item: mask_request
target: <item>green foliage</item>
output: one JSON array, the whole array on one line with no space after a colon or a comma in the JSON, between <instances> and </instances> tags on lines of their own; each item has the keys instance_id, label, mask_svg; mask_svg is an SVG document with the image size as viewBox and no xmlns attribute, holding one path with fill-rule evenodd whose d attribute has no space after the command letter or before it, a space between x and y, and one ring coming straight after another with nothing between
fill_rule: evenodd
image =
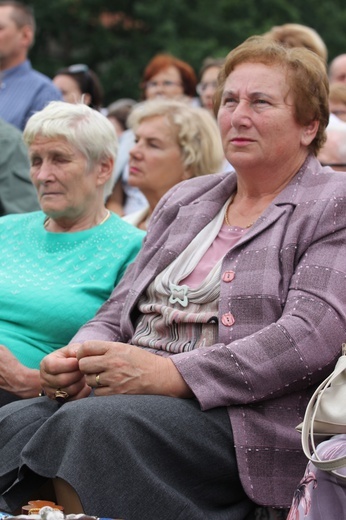
<instances>
[{"instance_id":1,"label":"green foliage","mask_svg":"<svg viewBox=\"0 0 346 520\"><path fill-rule=\"evenodd\" d=\"M198 74L203 59L207 56L220 57L226 54L250 35L263 33L273 26L291 22L303 24L315 28L327 44L330 59L346 51L346 5L343 0L330 0L323 2L310 0L119 0L35 0L33 4L38 28L35 45L31 51L30 57L35 68L52 77L59 68L74 63L86 63L99 75L105 91L105 105L121 97L139 98L139 85L143 71L148 61L158 52L168 52L190 63ZM29 4L33 2L23 0Z\"/></svg>"}]
</instances>

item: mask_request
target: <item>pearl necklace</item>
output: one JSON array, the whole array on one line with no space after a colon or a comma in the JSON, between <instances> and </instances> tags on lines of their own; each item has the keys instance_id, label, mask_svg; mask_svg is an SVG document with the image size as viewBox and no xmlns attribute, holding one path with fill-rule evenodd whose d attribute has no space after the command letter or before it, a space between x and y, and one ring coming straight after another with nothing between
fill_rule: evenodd
<instances>
[{"instance_id":1,"label":"pearl necklace","mask_svg":"<svg viewBox=\"0 0 346 520\"><path fill-rule=\"evenodd\" d=\"M109 210L107 210L106 216L96 225L98 226L103 225L109 218L111 214ZM44 228L47 228L51 220L51 219L49 216L44 222Z\"/></svg>"},{"instance_id":2,"label":"pearl necklace","mask_svg":"<svg viewBox=\"0 0 346 520\"><path fill-rule=\"evenodd\" d=\"M228 219L227 213L230 206L233 202L233 196L232 198L227 206L225 213L225 221L227 226L232 227L232 226ZM254 221L249 224L245 226L242 227L242 229L247 229L251 227L254 223Z\"/></svg>"}]
</instances>

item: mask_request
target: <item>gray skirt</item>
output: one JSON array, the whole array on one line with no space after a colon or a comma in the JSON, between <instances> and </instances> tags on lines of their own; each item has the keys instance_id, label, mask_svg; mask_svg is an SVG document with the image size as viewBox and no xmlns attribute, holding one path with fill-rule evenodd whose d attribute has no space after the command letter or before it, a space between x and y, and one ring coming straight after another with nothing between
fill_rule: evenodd
<instances>
[{"instance_id":1,"label":"gray skirt","mask_svg":"<svg viewBox=\"0 0 346 520\"><path fill-rule=\"evenodd\" d=\"M202 412L196 400L154 396L131 396L115 395L107 397L91 397L59 406L49 398L38 398L15 402L0 408L0 510L11 512L35 496L35 491L48 479L59 477L66 480L76 491L87 515L132 520L244 520L256 507L244 493L238 474L230 422L225 407Z\"/></svg>"}]
</instances>

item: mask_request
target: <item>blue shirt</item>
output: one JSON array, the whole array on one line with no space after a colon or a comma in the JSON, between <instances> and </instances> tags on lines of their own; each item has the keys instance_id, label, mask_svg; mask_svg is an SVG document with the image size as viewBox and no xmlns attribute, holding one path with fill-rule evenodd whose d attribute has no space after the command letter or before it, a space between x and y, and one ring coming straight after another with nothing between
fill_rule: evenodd
<instances>
[{"instance_id":1,"label":"blue shirt","mask_svg":"<svg viewBox=\"0 0 346 520\"><path fill-rule=\"evenodd\" d=\"M44 108L48 102L62 99L61 93L55 86L51 80L46 76L33 69L29 60L27 60L15 67L0 72L0 117L23 131L28 118L34 113Z\"/></svg>"}]
</instances>

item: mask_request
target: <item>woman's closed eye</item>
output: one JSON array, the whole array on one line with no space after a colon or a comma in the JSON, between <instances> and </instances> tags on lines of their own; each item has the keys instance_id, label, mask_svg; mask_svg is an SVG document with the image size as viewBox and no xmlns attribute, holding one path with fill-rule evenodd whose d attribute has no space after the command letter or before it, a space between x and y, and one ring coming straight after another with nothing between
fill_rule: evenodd
<instances>
[{"instance_id":1,"label":"woman's closed eye","mask_svg":"<svg viewBox=\"0 0 346 520\"><path fill-rule=\"evenodd\" d=\"M161 149L163 147L163 143L158 139L157 138L147 139L147 145L152 148L159 149Z\"/></svg>"},{"instance_id":2,"label":"woman's closed eye","mask_svg":"<svg viewBox=\"0 0 346 520\"><path fill-rule=\"evenodd\" d=\"M70 158L63 155L57 155L53 157L53 162L60 164L64 164L70 162Z\"/></svg>"},{"instance_id":3,"label":"woman's closed eye","mask_svg":"<svg viewBox=\"0 0 346 520\"><path fill-rule=\"evenodd\" d=\"M32 167L39 166L41 164L42 160L40 157L31 157L30 159L30 163Z\"/></svg>"}]
</instances>

